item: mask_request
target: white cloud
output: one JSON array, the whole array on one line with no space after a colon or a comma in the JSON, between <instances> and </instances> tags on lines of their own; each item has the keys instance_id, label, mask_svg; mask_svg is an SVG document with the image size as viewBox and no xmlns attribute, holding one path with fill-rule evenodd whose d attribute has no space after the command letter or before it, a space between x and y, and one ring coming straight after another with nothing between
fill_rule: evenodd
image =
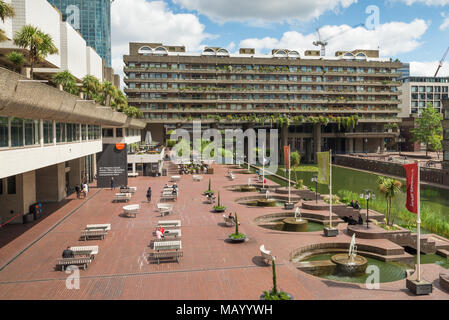
<instances>
[{"instance_id":1,"label":"white cloud","mask_svg":"<svg viewBox=\"0 0 449 320\"><path fill-rule=\"evenodd\" d=\"M123 55L129 54L129 42L160 42L171 45L185 45L187 50L200 50L202 41L213 37L205 32L205 27L194 14L176 14L172 12L164 1L128 0L121 0L113 2L111 12L112 38L112 65L116 73L120 73L123 76L122 70L123 66Z\"/></svg>"},{"instance_id":2,"label":"white cloud","mask_svg":"<svg viewBox=\"0 0 449 320\"><path fill-rule=\"evenodd\" d=\"M408 5L412 5L416 3L428 5L426 6L444 6L449 4L449 0L392 0L395 1L400 1L405 3Z\"/></svg>"},{"instance_id":3,"label":"white cloud","mask_svg":"<svg viewBox=\"0 0 449 320\"><path fill-rule=\"evenodd\" d=\"M440 26L440 30L444 31L445 30L449 27L449 15L445 13L441 13L441 16L444 18L443 22Z\"/></svg>"},{"instance_id":4,"label":"white cloud","mask_svg":"<svg viewBox=\"0 0 449 320\"><path fill-rule=\"evenodd\" d=\"M229 21L241 21L256 24L264 24L265 22L308 21L317 18L327 11L333 10L335 11L341 8L346 8L359 0L317 0L313 1L309 0L243 0L173 0L173 2L188 10L194 10L209 17L216 22L223 23Z\"/></svg>"},{"instance_id":5,"label":"white cloud","mask_svg":"<svg viewBox=\"0 0 449 320\"><path fill-rule=\"evenodd\" d=\"M439 64L439 61L420 62L414 61L410 63L410 72L411 76L428 76L432 77L434 76ZM439 71L438 76L449 76L449 63L446 62Z\"/></svg>"},{"instance_id":6,"label":"white cloud","mask_svg":"<svg viewBox=\"0 0 449 320\"><path fill-rule=\"evenodd\" d=\"M335 51L349 51L355 49L376 49L380 46L380 52L382 56L388 57L412 51L421 45L420 39L428 28L428 24L424 20L416 19L410 23L398 22L385 23L374 30L368 30L362 27L353 28L347 25L335 26L324 26L319 30L323 39L330 39L326 51L326 55L334 55ZM304 35L295 31L288 31L279 39L267 37L262 39L253 38L241 41L240 46L254 48L259 52L265 52L275 48L284 49L294 49L302 52L314 48L318 50L312 43L317 40L317 34L313 33Z\"/></svg>"}]
</instances>

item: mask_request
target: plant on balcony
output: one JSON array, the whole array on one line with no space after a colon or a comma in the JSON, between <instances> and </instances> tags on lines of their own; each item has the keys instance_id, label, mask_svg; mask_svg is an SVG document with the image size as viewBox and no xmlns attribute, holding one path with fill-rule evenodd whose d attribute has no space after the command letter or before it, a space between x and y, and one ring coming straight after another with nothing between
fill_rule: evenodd
<instances>
[{"instance_id":1,"label":"plant on balcony","mask_svg":"<svg viewBox=\"0 0 449 320\"><path fill-rule=\"evenodd\" d=\"M6 55L6 57L9 61L13 63L15 71L18 72L20 72L21 67L25 64L26 60L26 59L23 54L16 51L12 51Z\"/></svg>"},{"instance_id":2,"label":"plant on balcony","mask_svg":"<svg viewBox=\"0 0 449 320\"><path fill-rule=\"evenodd\" d=\"M226 207L221 205L221 201L220 192L218 194L218 200L217 205L213 207L214 211L217 212L224 212L226 209Z\"/></svg>"},{"instance_id":3,"label":"plant on balcony","mask_svg":"<svg viewBox=\"0 0 449 320\"><path fill-rule=\"evenodd\" d=\"M64 91L72 94L76 95L79 93L79 89L76 84L76 78L67 70L54 74L52 81L55 85L61 86Z\"/></svg>"},{"instance_id":4,"label":"plant on balcony","mask_svg":"<svg viewBox=\"0 0 449 320\"><path fill-rule=\"evenodd\" d=\"M31 25L24 25L14 36L14 44L19 47L28 50L28 61L30 68L30 76L33 80L34 72L34 68L37 63L44 59L49 55L56 54L59 52L53 41L51 36L43 32L39 29Z\"/></svg>"},{"instance_id":5,"label":"plant on balcony","mask_svg":"<svg viewBox=\"0 0 449 320\"><path fill-rule=\"evenodd\" d=\"M235 219L235 233L232 234L227 237L232 241L237 242L243 242L248 237L244 234L239 232L239 223L237 213L234 213Z\"/></svg>"},{"instance_id":6,"label":"plant on balcony","mask_svg":"<svg viewBox=\"0 0 449 320\"><path fill-rule=\"evenodd\" d=\"M273 257L272 264L272 271L273 287L271 291L264 291L261 297L261 299L266 300L292 300L292 297L287 293L282 291L278 291L277 286L276 266L275 265L275 257Z\"/></svg>"},{"instance_id":7,"label":"plant on balcony","mask_svg":"<svg viewBox=\"0 0 449 320\"><path fill-rule=\"evenodd\" d=\"M214 193L214 192L211 188L211 179L209 179L209 181L208 190L203 193L206 195L213 195Z\"/></svg>"},{"instance_id":8,"label":"plant on balcony","mask_svg":"<svg viewBox=\"0 0 449 320\"><path fill-rule=\"evenodd\" d=\"M15 14L14 7L10 4L6 3L2 0L0 0L0 19L3 23L4 22L6 18L11 18L15 16ZM0 42L2 42L8 40L3 30L1 28L0 30Z\"/></svg>"}]
</instances>

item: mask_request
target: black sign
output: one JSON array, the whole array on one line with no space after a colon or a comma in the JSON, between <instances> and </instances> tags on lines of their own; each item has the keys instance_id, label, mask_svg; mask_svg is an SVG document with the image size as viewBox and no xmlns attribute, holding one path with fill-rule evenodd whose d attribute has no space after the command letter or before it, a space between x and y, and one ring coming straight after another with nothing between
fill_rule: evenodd
<instances>
[{"instance_id":1,"label":"black sign","mask_svg":"<svg viewBox=\"0 0 449 320\"><path fill-rule=\"evenodd\" d=\"M97 182L99 188L111 188L111 179L113 176L115 187L123 186L127 186L128 182L127 167L128 167L127 158L127 151L126 147L121 150L117 149L115 144L103 144L103 151L98 155L97 160Z\"/></svg>"}]
</instances>

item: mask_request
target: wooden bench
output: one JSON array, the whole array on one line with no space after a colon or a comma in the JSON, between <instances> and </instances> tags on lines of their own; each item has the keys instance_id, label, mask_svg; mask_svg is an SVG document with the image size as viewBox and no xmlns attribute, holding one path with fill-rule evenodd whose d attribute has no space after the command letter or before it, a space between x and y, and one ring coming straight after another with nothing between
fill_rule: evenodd
<instances>
[{"instance_id":1,"label":"wooden bench","mask_svg":"<svg viewBox=\"0 0 449 320\"><path fill-rule=\"evenodd\" d=\"M235 226L235 220L225 215L223 215L224 221L226 225L227 226L232 227L230 226Z\"/></svg>"},{"instance_id":2,"label":"wooden bench","mask_svg":"<svg viewBox=\"0 0 449 320\"><path fill-rule=\"evenodd\" d=\"M65 266L75 265L79 265L83 266L83 269L86 270L88 264L92 261L91 258L84 257L82 258L58 258L57 262L57 266L61 266L63 272L65 270Z\"/></svg>"},{"instance_id":3,"label":"wooden bench","mask_svg":"<svg viewBox=\"0 0 449 320\"><path fill-rule=\"evenodd\" d=\"M106 229L90 229L88 230L82 230L81 234L81 238L83 238L85 242L86 241L91 238L101 238L101 240L104 240L104 238L107 233L105 230Z\"/></svg>"},{"instance_id":4,"label":"wooden bench","mask_svg":"<svg viewBox=\"0 0 449 320\"><path fill-rule=\"evenodd\" d=\"M124 188L120 188L120 192L123 193L135 193L137 191L137 187L126 187Z\"/></svg>"},{"instance_id":5,"label":"wooden bench","mask_svg":"<svg viewBox=\"0 0 449 320\"><path fill-rule=\"evenodd\" d=\"M136 173L129 172L128 175L128 177L137 177L139 175L136 171Z\"/></svg>"},{"instance_id":6,"label":"wooden bench","mask_svg":"<svg viewBox=\"0 0 449 320\"><path fill-rule=\"evenodd\" d=\"M136 217L137 214L140 213L140 205L138 204L133 204L135 205L131 205L125 206L123 207L124 213L129 217Z\"/></svg>"},{"instance_id":7,"label":"wooden bench","mask_svg":"<svg viewBox=\"0 0 449 320\"><path fill-rule=\"evenodd\" d=\"M157 260L158 264L160 264L160 260L167 259L174 259L179 263L180 258L183 256L183 252L181 251L162 251L158 252L151 252L149 257L151 258L149 259Z\"/></svg>"},{"instance_id":8,"label":"wooden bench","mask_svg":"<svg viewBox=\"0 0 449 320\"><path fill-rule=\"evenodd\" d=\"M262 246L261 244L260 249L261 255L263 260L268 264L268 261L273 261L275 259L273 255L271 255L271 251L266 250L263 244Z\"/></svg>"},{"instance_id":9,"label":"wooden bench","mask_svg":"<svg viewBox=\"0 0 449 320\"><path fill-rule=\"evenodd\" d=\"M193 175L193 179L194 181L198 181L198 182L202 180L203 176L199 175Z\"/></svg>"}]
</instances>

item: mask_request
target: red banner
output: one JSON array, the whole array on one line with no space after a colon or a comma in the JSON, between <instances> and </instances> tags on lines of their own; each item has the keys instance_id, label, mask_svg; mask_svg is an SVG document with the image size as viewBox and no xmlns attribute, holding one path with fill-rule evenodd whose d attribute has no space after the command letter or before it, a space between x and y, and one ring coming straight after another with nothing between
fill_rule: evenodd
<instances>
[{"instance_id":1,"label":"red banner","mask_svg":"<svg viewBox=\"0 0 449 320\"><path fill-rule=\"evenodd\" d=\"M417 214L418 212L418 190L419 186L418 177L418 163L403 165L403 166L406 171L406 175L407 179L406 183L407 191L407 195L406 208L411 212Z\"/></svg>"},{"instance_id":2,"label":"red banner","mask_svg":"<svg viewBox=\"0 0 449 320\"><path fill-rule=\"evenodd\" d=\"M284 153L285 165L287 170L290 169L290 146L284 146Z\"/></svg>"}]
</instances>

